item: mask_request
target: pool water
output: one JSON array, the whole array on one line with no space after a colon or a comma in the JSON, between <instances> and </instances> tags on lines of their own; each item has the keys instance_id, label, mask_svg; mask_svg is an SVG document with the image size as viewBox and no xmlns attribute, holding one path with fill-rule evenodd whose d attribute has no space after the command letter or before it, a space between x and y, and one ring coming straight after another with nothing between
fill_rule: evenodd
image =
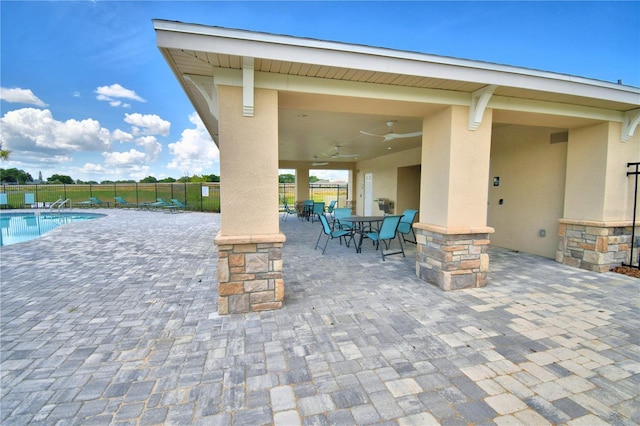
<instances>
[{"instance_id":1,"label":"pool water","mask_svg":"<svg viewBox=\"0 0 640 426\"><path fill-rule=\"evenodd\" d=\"M104 214L81 213L37 213L7 213L0 214L0 246L4 246L35 239L56 228L63 225L75 222L94 219L104 217Z\"/></svg>"}]
</instances>

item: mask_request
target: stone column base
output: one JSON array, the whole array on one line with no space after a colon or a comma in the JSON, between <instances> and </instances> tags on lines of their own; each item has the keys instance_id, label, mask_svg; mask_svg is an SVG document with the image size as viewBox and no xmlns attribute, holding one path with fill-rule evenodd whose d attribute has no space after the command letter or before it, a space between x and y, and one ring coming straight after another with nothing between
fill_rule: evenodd
<instances>
[{"instance_id":1,"label":"stone column base","mask_svg":"<svg viewBox=\"0 0 640 426\"><path fill-rule=\"evenodd\" d=\"M222 315L279 309L283 306L284 294L284 282L282 278L282 248L286 238L284 234L239 236L222 236L218 234L215 239L215 243L218 247L218 263L217 267L218 283L218 313Z\"/></svg>"},{"instance_id":2,"label":"stone column base","mask_svg":"<svg viewBox=\"0 0 640 426\"><path fill-rule=\"evenodd\" d=\"M597 272L607 272L616 266L620 266L623 262L628 263L630 255L631 245L632 222L609 222L563 219L559 219L559 247L556 253L556 261L566 265Z\"/></svg>"},{"instance_id":3,"label":"stone column base","mask_svg":"<svg viewBox=\"0 0 640 426\"><path fill-rule=\"evenodd\" d=\"M488 227L476 228L449 228L419 223L415 223L414 228L416 235L417 246L416 273L418 277L439 287L444 290L454 290L458 289L482 287L487 284L487 274L489 267L489 257L487 250L489 243L489 234L494 232L493 228Z\"/></svg>"}]
</instances>

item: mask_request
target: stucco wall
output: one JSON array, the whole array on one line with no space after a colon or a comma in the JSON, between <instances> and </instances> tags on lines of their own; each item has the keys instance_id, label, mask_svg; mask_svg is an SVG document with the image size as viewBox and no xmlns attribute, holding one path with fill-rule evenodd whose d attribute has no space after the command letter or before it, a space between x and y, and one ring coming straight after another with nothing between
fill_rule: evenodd
<instances>
[{"instance_id":1,"label":"stucco wall","mask_svg":"<svg viewBox=\"0 0 640 426\"><path fill-rule=\"evenodd\" d=\"M601 124L574 129L569 132L569 141L567 169L567 196L565 202L565 218L598 221L628 221L632 220L634 180L626 175L628 162L640 162L640 133L637 129L635 136L625 143L620 141L621 123L603 123Z\"/></svg>"},{"instance_id":2,"label":"stucco wall","mask_svg":"<svg viewBox=\"0 0 640 426\"><path fill-rule=\"evenodd\" d=\"M387 198L394 202L394 213L402 214L397 205L398 199L397 185L398 187L398 168L403 167L417 165L420 163L421 153L420 148L398 152L374 159L357 163L357 180L358 184L356 190L356 214L364 214L364 208L363 202L364 192L364 177L365 173L373 173L372 210L373 214L382 214L377 205L373 200L379 198ZM400 140L395 143L402 143Z\"/></svg>"},{"instance_id":3,"label":"stucco wall","mask_svg":"<svg viewBox=\"0 0 640 426\"><path fill-rule=\"evenodd\" d=\"M419 209L420 201L420 189L421 167L417 164L416 166L400 167L396 170L398 175L397 180L398 184L397 193L396 211L400 214L404 212L407 209Z\"/></svg>"},{"instance_id":4,"label":"stucco wall","mask_svg":"<svg viewBox=\"0 0 640 426\"><path fill-rule=\"evenodd\" d=\"M488 217L488 226L495 228L495 233L490 237L492 245L518 250L547 257L554 258L558 245L558 219L563 218L563 211L567 149L567 142L550 144L550 135L554 130L545 128L511 125L494 127L492 135ZM493 186L493 177L500 177L500 186ZM545 230L545 237L539 235L540 230Z\"/></svg>"}]
</instances>

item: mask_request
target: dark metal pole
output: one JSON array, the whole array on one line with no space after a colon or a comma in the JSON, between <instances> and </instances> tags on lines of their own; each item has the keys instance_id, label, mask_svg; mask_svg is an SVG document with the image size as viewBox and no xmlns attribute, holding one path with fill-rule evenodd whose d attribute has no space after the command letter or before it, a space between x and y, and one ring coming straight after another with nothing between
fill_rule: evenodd
<instances>
[{"instance_id":1,"label":"dark metal pole","mask_svg":"<svg viewBox=\"0 0 640 426\"><path fill-rule=\"evenodd\" d=\"M627 168L635 165L635 170L627 173L627 177L633 174L635 178L634 193L633 218L632 222L631 245L630 253L629 264L624 266L633 266L633 255L635 243L635 228L636 222L637 200L638 178L639 170L638 165L639 167L640 163L627 163ZM637 268L640 268L640 258L639 260Z\"/></svg>"}]
</instances>

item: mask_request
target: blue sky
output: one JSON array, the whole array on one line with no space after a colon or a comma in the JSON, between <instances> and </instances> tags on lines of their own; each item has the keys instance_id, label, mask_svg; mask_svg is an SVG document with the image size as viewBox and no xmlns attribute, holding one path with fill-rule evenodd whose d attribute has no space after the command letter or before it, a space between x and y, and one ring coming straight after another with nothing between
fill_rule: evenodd
<instances>
[{"instance_id":1,"label":"blue sky","mask_svg":"<svg viewBox=\"0 0 640 426\"><path fill-rule=\"evenodd\" d=\"M151 19L164 19L382 47L505 64L602 80L640 87L640 1L617 2L334 2L112 1L0 1L0 44L1 66L0 136L5 148L12 150L11 159L0 164L2 168L17 167L37 178L40 171L45 179L55 173L83 180L140 179L153 174L157 179L196 174L219 174L218 151L201 124L193 108L157 48Z\"/></svg>"}]
</instances>

